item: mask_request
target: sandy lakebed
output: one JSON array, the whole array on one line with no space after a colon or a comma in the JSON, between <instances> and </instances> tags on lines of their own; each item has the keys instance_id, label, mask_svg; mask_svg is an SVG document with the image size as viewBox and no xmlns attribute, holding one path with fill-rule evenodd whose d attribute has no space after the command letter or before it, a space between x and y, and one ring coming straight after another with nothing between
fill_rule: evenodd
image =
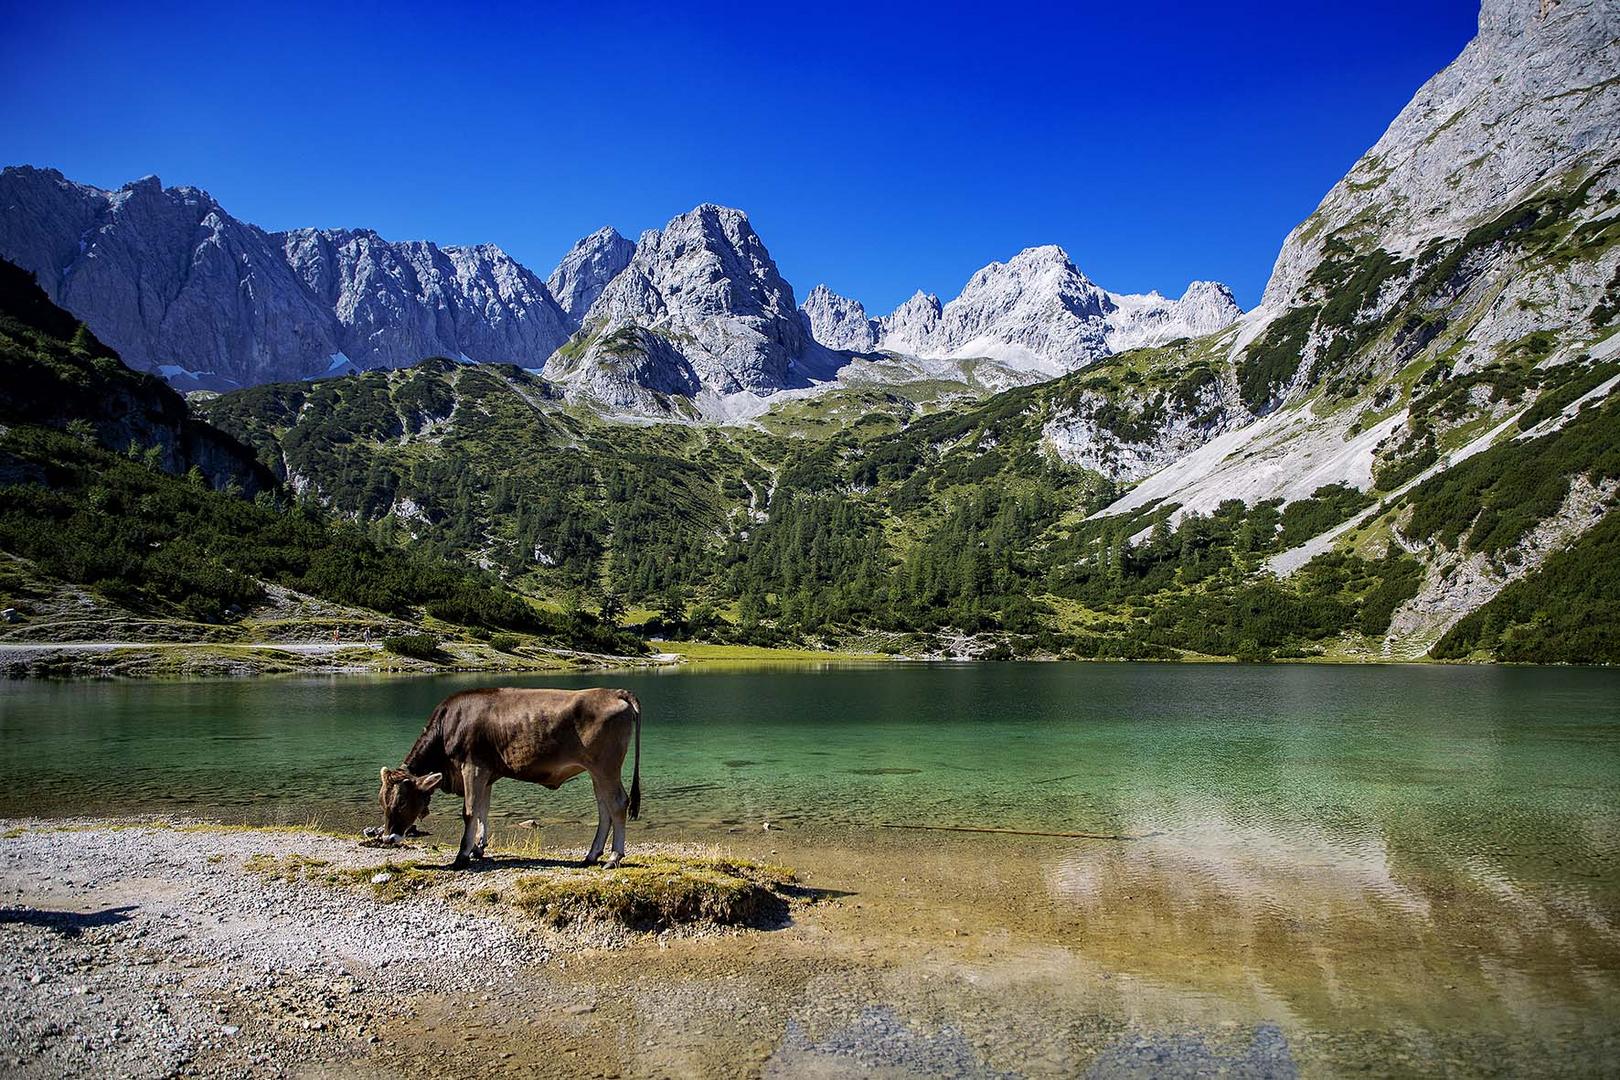
<instances>
[{"instance_id":1,"label":"sandy lakebed","mask_svg":"<svg viewBox=\"0 0 1620 1080\"><path fill-rule=\"evenodd\" d=\"M655 933L592 920L556 926L500 900L523 874L612 875L532 854L508 854L467 873L432 869L446 854L427 837L418 851L376 850L345 836L181 821L0 821L0 1071L16 1076L850 1076L1247 1076L1600 1072L1617 1059L1613 1024L1577 1005L1597 988L1589 971L1521 971L1506 998L1474 984L1501 964L1484 935L1437 950L1433 918L1478 932L1490 898L1452 897L1456 910L1390 923L1338 880L1272 880L1249 912L1227 891L1199 896L1126 868L1111 852L1154 838L1026 836L895 830L739 831L723 841L736 855L797 865L802 878L743 928L698 924ZM715 846L638 836L627 866L671 856L714 857ZM1568 929L1545 925L1519 934L1522 950ZM548 845L575 839L573 826L543 830ZM1097 857L1075 862L1077 844Z\"/></svg>"}]
</instances>

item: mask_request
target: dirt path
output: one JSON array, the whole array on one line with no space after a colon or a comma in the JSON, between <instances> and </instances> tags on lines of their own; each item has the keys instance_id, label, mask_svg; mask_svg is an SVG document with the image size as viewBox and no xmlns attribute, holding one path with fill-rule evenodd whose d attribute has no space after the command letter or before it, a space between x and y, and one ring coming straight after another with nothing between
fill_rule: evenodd
<instances>
[{"instance_id":1,"label":"dirt path","mask_svg":"<svg viewBox=\"0 0 1620 1080\"><path fill-rule=\"evenodd\" d=\"M73 641L58 642L0 643L0 652L53 650L58 651L104 652L122 649L196 648L201 647L220 649L271 650L303 655L323 655L351 649L381 650L380 643L353 642L335 643L327 642L299 643L277 642L194 642L172 641L123 642L115 641Z\"/></svg>"}]
</instances>

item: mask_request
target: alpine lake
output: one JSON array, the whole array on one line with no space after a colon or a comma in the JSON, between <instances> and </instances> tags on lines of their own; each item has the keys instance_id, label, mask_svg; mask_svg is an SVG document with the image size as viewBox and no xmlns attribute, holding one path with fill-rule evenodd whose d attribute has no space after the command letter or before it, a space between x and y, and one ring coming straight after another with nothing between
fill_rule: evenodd
<instances>
[{"instance_id":1,"label":"alpine lake","mask_svg":"<svg viewBox=\"0 0 1620 1080\"><path fill-rule=\"evenodd\" d=\"M271 679L197 682L15 683L0 687L0 817L177 815L233 823L306 823L345 830L376 823L377 768L399 762L438 700L475 685L624 686L641 697L643 811L629 842L689 840L792 865L829 898L804 915L819 936L776 947L773 931L681 945L689 965L728 965L771 995L825 1013L818 1038L866 1039L949 1073L1319 1075L1549 1073L1591 1075L1620 1071L1620 672L1575 668L1444 666L874 663L595 673L571 676ZM554 792L506 780L493 793L497 839L540 831L547 847L583 851L596 820L589 784L579 779ZM453 845L459 808L442 795L424 825Z\"/></svg>"}]
</instances>

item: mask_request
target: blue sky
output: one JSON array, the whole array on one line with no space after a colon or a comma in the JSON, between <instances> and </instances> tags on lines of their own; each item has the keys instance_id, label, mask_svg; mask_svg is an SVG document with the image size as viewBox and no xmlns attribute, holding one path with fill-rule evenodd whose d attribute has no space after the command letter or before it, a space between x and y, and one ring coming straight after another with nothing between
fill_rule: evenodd
<instances>
[{"instance_id":1,"label":"blue sky","mask_svg":"<svg viewBox=\"0 0 1620 1080\"><path fill-rule=\"evenodd\" d=\"M267 227L370 226L390 238L497 243L544 275L575 238L608 223L631 237L704 200L743 207L800 296L819 280L883 313L918 288L953 296L975 268L1037 243L1061 243L1086 274L1112 290L1178 292L1194 277L1228 281L1245 307L1256 303L1282 239L1375 139L1420 84L1452 59L1474 33L1478 4L1461 0L1300 4L1298 0L971 5L589 5L423 5L259 5L235 11L161 5L0 4L0 161L58 167L72 178L110 188L146 173L208 189L235 215Z\"/></svg>"}]
</instances>

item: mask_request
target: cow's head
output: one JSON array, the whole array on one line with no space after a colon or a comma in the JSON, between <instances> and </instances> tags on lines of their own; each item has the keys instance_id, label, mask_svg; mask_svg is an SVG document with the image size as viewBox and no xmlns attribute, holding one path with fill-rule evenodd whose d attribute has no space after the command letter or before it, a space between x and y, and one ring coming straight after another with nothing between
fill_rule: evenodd
<instances>
[{"instance_id":1,"label":"cow's head","mask_svg":"<svg viewBox=\"0 0 1620 1080\"><path fill-rule=\"evenodd\" d=\"M418 820L427 815L432 792L442 779L442 773L437 772L418 777L403 769L383 767L380 773L379 801L384 815L384 834L403 835Z\"/></svg>"}]
</instances>

